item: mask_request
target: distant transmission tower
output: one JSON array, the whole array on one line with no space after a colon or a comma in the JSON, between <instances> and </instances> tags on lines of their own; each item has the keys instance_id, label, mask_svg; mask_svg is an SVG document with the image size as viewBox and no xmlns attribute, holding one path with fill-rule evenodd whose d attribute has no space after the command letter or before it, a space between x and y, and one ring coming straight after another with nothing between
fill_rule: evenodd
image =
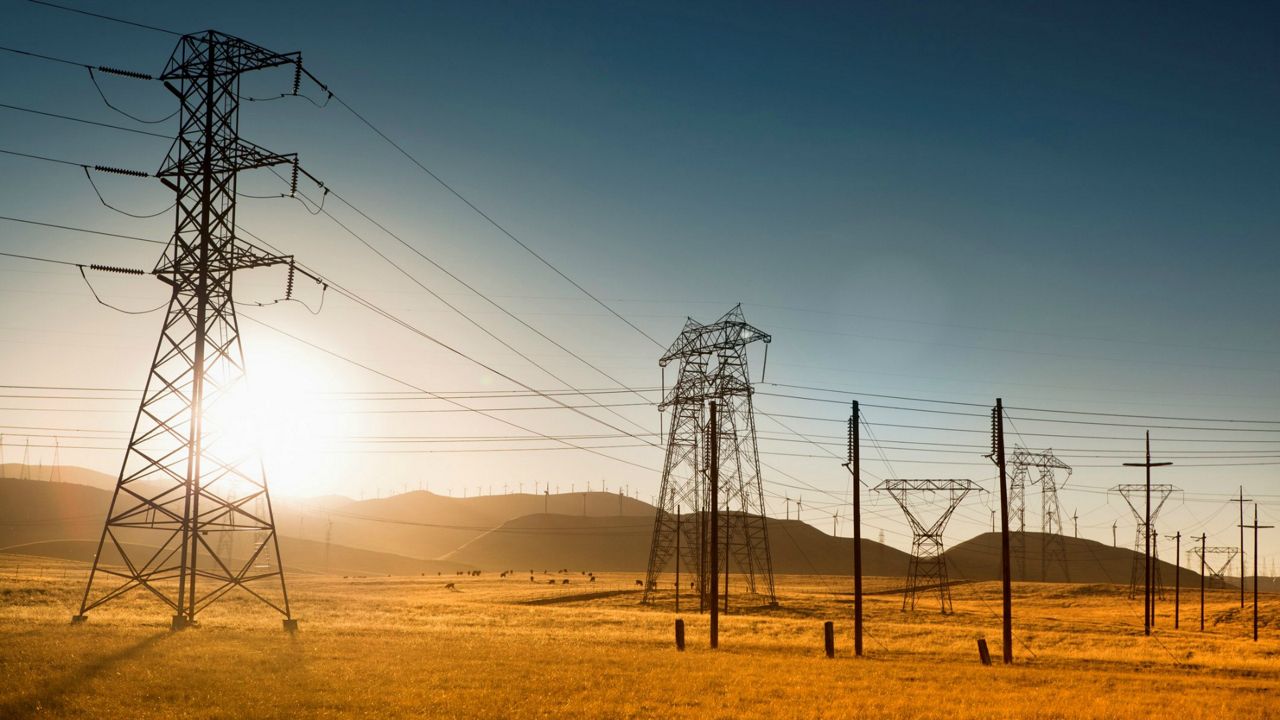
<instances>
[{"instance_id":1,"label":"distant transmission tower","mask_svg":"<svg viewBox=\"0 0 1280 720\"><path fill-rule=\"evenodd\" d=\"M1135 550L1131 572L1130 599L1136 597L1137 590L1144 577L1144 551L1146 539L1142 498L1148 487L1142 484L1122 484L1114 488L1126 501L1136 519ZM1151 484L1150 489L1153 499L1151 507L1152 545L1151 584L1159 599L1165 599L1158 556L1158 548L1154 540L1156 536L1154 529L1159 513L1167 500L1177 488L1170 484Z\"/></svg>"},{"instance_id":2,"label":"distant transmission tower","mask_svg":"<svg viewBox=\"0 0 1280 720\"><path fill-rule=\"evenodd\" d=\"M643 602L652 602L658 581L679 548L680 565L697 577L698 591L705 603L710 587L708 552L731 561L745 577L747 593L763 597L770 604L776 604L775 591L752 400L753 390L748 371L747 346L755 341L770 342L772 337L746 322L739 304L714 323L703 325L689 317L679 337L658 362L664 367L672 361L679 361L679 377L659 407L673 409L652 537ZM708 548L707 516L710 494L702 455L706 455L705 407L711 400L719 401L719 474L720 546ZM677 522L677 510L692 511L693 521ZM723 562L727 587L730 562Z\"/></svg>"},{"instance_id":3,"label":"distant transmission tower","mask_svg":"<svg viewBox=\"0 0 1280 720\"><path fill-rule=\"evenodd\" d=\"M232 295L234 271L293 262L291 257L267 252L238 238L235 221L237 173L249 169L296 164L296 157L271 153L239 137L240 77L246 72L287 65L295 66L295 94L302 69L300 53L280 54L213 30L181 37L160 78L180 101L179 132L157 176L176 193L176 228L154 274L173 289L171 299L123 463L76 622L85 621L88 611L138 588L145 589L173 609L172 629L195 624L198 613L237 587L284 615L285 629L294 629L265 474L242 415L248 400L242 346ZM245 533L251 543L217 542L227 533ZM235 558L235 547L251 547Z\"/></svg>"},{"instance_id":4,"label":"distant transmission tower","mask_svg":"<svg viewBox=\"0 0 1280 720\"><path fill-rule=\"evenodd\" d=\"M1209 572L1208 583L1210 588L1224 589L1227 587L1226 574L1232 562L1239 555L1239 548L1233 547L1208 547L1203 549L1203 559ZM1192 550L1197 557L1201 556L1202 548L1197 547ZM1215 564L1209 561L1209 556L1217 556L1219 562Z\"/></svg>"},{"instance_id":5,"label":"distant transmission tower","mask_svg":"<svg viewBox=\"0 0 1280 720\"><path fill-rule=\"evenodd\" d=\"M1008 454L1006 461L1009 483L1008 502L1011 536L1011 555L1016 559L1018 566L1017 576L1024 581L1027 577L1026 566L1026 546L1025 497L1026 487L1030 482L1030 468L1034 465L1032 454L1025 448L1014 446L1013 451Z\"/></svg>"},{"instance_id":6,"label":"distant transmission tower","mask_svg":"<svg viewBox=\"0 0 1280 720\"><path fill-rule=\"evenodd\" d=\"M1014 552L1018 559L1021 578L1026 579L1025 500L1025 489L1027 484L1039 483L1041 490L1042 509L1041 524L1041 558L1040 579L1047 582L1049 569L1052 565L1060 565L1065 580L1070 581L1070 572L1066 554L1058 489L1069 479L1072 468L1055 456L1050 449L1034 452L1022 447L1015 446L1007 461L1010 474L1010 513L1017 523ZM1054 474L1060 469L1067 473L1060 485ZM1038 472L1034 477L1030 472L1033 468Z\"/></svg>"},{"instance_id":7,"label":"distant transmission tower","mask_svg":"<svg viewBox=\"0 0 1280 720\"><path fill-rule=\"evenodd\" d=\"M886 479L874 489L889 493L902 509L913 531L913 541L906 589L903 600L903 610L916 610L917 597L920 593L934 590L938 591L941 612L946 615L953 611L943 544L943 533L950 518L962 500L973 490L980 489L978 485L967 479ZM925 509L930 505L941 505L942 509L931 514L932 518L925 516Z\"/></svg>"}]
</instances>

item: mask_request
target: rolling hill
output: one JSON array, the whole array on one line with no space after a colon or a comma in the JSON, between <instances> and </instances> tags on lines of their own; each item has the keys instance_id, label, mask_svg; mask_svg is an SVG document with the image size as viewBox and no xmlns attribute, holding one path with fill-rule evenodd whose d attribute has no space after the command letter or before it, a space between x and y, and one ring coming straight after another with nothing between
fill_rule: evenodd
<instances>
[{"instance_id":1,"label":"rolling hill","mask_svg":"<svg viewBox=\"0 0 1280 720\"><path fill-rule=\"evenodd\" d=\"M513 494L458 498L417 491L387 498L359 501L340 496L274 499L277 525L286 567L295 571L346 574L418 574L471 569L559 569L643 572L647 565L654 510L649 504L613 493ZM89 561L99 538L114 482L110 476L83 468L63 467L60 474L86 483L0 478L0 551ZM1045 578L1041 574L1041 533L1014 534L1014 580L1129 584L1135 553L1088 540L1062 537L1069 569L1051 565ZM852 539L828 535L802 521L767 519L774 570L780 574L852 574ZM985 533L950 547L945 554L952 580L991 580L1000 578L999 534ZM906 576L910 557L900 550L863 539L864 572L869 575ZM1180 576L1184 587L1199 586L1199 574L1185 567ZM1161 575L1165 585L1173 585L1175 565L1161 560ZM1280 582L1262 577L1260 590L1277 591ZM24 473L21 466L3 466L10 475ZM1020 538L1025 546L1025 561L1017 552ZM1238 587L1239 579L1227 577L1228 585ZM1162 548L1170 559L1173 548Z\"/></svg>"}]
</instances>

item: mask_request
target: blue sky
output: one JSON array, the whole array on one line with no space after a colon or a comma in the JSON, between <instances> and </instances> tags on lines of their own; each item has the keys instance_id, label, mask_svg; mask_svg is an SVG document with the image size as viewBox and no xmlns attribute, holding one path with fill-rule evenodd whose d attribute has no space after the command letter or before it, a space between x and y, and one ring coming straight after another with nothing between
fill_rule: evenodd
<instances>
[{"instance_id":1,"label":"blue sky","mask_svg":"<svg viewBox=\"0 0 1280 720\"><path fill-rule=\"evenodd\" d=\"M213 27L279 51L301 50L310 71L513 233L661 342L674 338L686 314L708 321L740 301L752 322L773 334L766 381L861 392L1097 412L1272 420L1280 418L1279 248L1280 17L1271 5L931 3L724 3L225 3L130 3L128 18L188 32ZM658 385L657 347L574 291L338 107L287 100L244 104L243 135L278 152L298 152L305 167L431 257L633 388ZM10 343L0 367L10 383L133 388L141 382L160 318L117 315L93 303L73 269L3 261L0 302ZM272 468L289 492L371 494L422 482L443 492L498 484L608 482L651 496L656 474L588 455L541 452L448 455L342 454L298 471ZM244 198L239 211L246 227L444 340L539 388L560 385L481 334L333 225L291 202ZM508 387L498 378L331 297L319 317L287 305L245 313L433 390ZM10 1L0 44L84 62L157 72L172 49L171 36ZM136 221L103 208L76 169L0 156L0 214L166 239L169 217ZM165 141L0 109L0 147L72 160L153 170L167 149ZM331 210L439 293L579 388L611 384L522 329L340 205ZM82 69L0 53L0 102L152 130L107 110ZM1133 441L1029 436L1027 444L1081 449L1062 504L1081 513L1081 534L1107 540L1124 504L1100 489L1135 478L1095 451L1140 450ZM387 382L246 322L249 361L304 393L396 389ZM1165 477L1188 490L1167 522L1230 539L1233 521L1218 499L1243 482L1255 496L1280 496L1275 465L1172 468ZM150 268L155 247L3 223L0 243L6 251ZM876 475L970 477L990 484L980 458L916 453L908 442L980 442L979 436L884 427L892 467L867 466ZM304 434L508 435L514 431L490 421L335 412L334 420L300 422ZM832 460L778 455L767 461L816 490L805 499L821 529L849 488ZM807 436L840 434L843 406L761 395L762 411L829 418L792 424ZM103 78L108 97L142 117L164 117L173 101L158 85ZM158 184L99 177L103 193L132 212L153 212L172 200ZM106 295L132 309L164 302L159 282L95 277ZM984 427L981 419L867 408L871 422ZM44 413L40 425L127 429L128 413ZM580 417L553 412L520 415L544 433L609 432ZM1021 431L1134 438L1142 429L1026 422ZM1154 430L1157 452L1242 446L1180 443L1222 433ZM762 419L765 452L820 452ZM267 96L288 89L288 71L245 79L245 93ZM265 272L241 283L247 299L271 299L280 279ZM982 525L989 496L956 518L960 538ZM73 461L110 470L118 460L108 451L65 451ZM881 498L879 524L902 542L898 512ZM795 480L766 469L772 495L796 496ZM656 433L656 411L630 406L617 411ZM245 193L277 193L272 177L244 177ZM658 452L636 447L615 454L656 468ZM1278 443L1246 445L1264 462L1274 462ZM761 392L816 395L762 385ZM110 4L76 6L123 14Z\"/></svg>"}]
</instances>

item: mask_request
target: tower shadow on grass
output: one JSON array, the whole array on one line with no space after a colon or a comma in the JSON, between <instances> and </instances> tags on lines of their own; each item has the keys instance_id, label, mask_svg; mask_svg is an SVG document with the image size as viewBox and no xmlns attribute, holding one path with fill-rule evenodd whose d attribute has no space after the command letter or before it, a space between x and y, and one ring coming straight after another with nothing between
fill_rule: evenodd
<instances>
[{"instance_id":1,"label":"tower shadow on grass","mask_svg":"<svg viewBox=\"0 0 1280 720\"><path fill-rule=\"evenodd\" d=\"M68 695L83 687L84 684L120 663L133 659L172 633L165 631L145 637L140 641L113 653L94 659L62 677L46 684L37 690L0 705L0 718L17 718L42 717L53 711L58 711Z\"/></svg>"}]
</instances>

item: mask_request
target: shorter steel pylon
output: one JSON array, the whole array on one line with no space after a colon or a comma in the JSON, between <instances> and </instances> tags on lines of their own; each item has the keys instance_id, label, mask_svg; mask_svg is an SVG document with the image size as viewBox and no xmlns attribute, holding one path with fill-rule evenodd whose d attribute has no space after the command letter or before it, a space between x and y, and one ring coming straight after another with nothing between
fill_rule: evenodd
<instances>
[{"instance_id":1,"label":"shorter steel pylon","mask_svg":"<svg viewBox=\"0 0 1280 720\"><path fill-rule=\"evenodd\" d=\"M1239 555L1239 547L1208 547L1204 549L1205 568L1209 571L1208 584L1211 588L1225 589L1227 587L1225 574L1233 561ZM1209 561L1209 556L1217 556L1224 559L1216 566ZM1201 556L1201 548L1194 548L1193 552L1197 557Z\"/></svg>"},{"instance_id":2,"label":"shorter steel pylon","mask_svg":"<svg viewBox=\"0 0 1280 720\"><path fill-rule=\"evenodd\" d=\"M936 589L939 595L941 613L949 614L953 611L943 544L943 533L949 519L965 496L979 487L968 479L890 479L882 482L874 489L889 493L902 509L913 531L912 551L903 602L903 611L916 609L917 597L920 593ZM927 508L942 505L942 509L930 523L925 514Z\"/></svg>"},{"instance_id":3,"label":"shorter steel pylon","mask_svg":"<svg viewBox=\"0 0 1280 720\"><path fill-rule=\"evenodd\" d=\"M1144 512L1138 508L1145 502L1144 498L1149 486L1144 484L1122 484L1114 488L1125 500L1135 517L1135 552L1132 564L1129 598L1134 599L1144 574L1145 538L1144 533L1147 529L1144 520ZM1151 509L1152 571L1151 582L1159 598L1164 600L1164 594L1158 557L1158 536L1154 530L1156 520L1164 504L1177 488L1170 484L1151 484L1149 488L1153 500Z\"/></svg>"}]
</instances>

